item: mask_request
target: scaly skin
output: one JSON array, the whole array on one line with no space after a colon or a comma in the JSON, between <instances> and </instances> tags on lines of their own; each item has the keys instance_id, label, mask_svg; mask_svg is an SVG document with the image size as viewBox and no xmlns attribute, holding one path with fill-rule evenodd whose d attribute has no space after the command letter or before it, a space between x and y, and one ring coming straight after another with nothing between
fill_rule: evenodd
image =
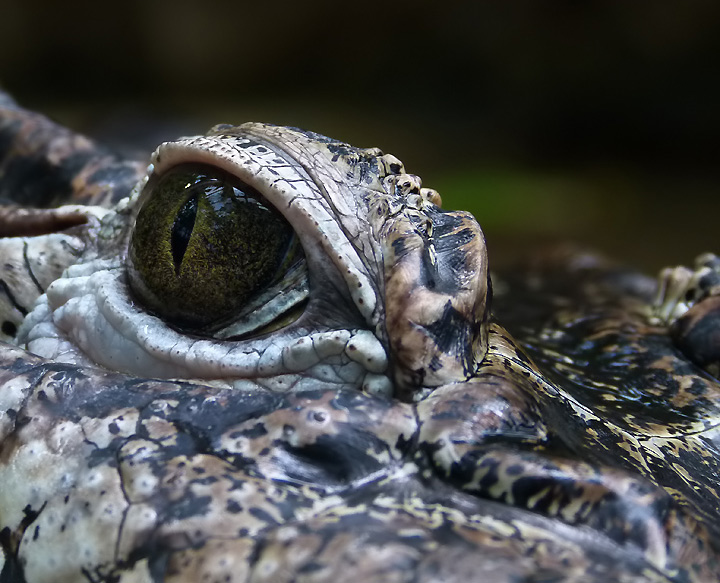
<instances>
[{"instance_id":1,"label":"scaly skin","mask_svg":"<svg viewBox=\"0 0 720 583\"><path fill-rule=\"evenodd\" d=\"M496 275L492 317L487 257L481 228L470 214L441 211L437 193L423 188L398 160L375 149L359 149L309 132L260 124L215 127L206 135L161 145L153 156L147 181L138 172L146 163L124 161L0 96L0 189L9 206L0 213L2 277L0 312L7 341L0 351L0 582L375 581L711 582L720 579L717 475L718 380L690 360L712 370L712 339L696 331L714 315L713 260L702 262L703 276L683 278L688 304L677 308L678 293L659 294L654 281L579 251L555 251L515 271ZM166 173L187 162L220 168L255 190L287 219L302 245L309 292L300 312L249 335L182 329L145 310L139 293L128 289L128 271L135 268L128 250L138 212ZM69 197L75 207L40 209L61 197Z\"/></svg>"}]
</instances>

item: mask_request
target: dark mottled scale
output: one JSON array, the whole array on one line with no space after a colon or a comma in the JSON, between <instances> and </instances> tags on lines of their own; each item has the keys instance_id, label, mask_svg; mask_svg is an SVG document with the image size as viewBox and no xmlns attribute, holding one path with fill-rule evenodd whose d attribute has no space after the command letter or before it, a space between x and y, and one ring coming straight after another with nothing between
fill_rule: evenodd
<instances>
[{"instance_id":1,"label":"dark mottled scale","mask_svg":"<svg viewBox=\"0 0 720 583\"><path fill-rule=\"evenodd\" d=\"M714 296L703 300L676 321L671 326L671 335L677 346L695 363L716 376L720 376L720 296ZM719 274L711 274L717 277Z\"/></svg>"},{"instance_id":2,"label":"dark mottled scale","mask_svg":"<svg viewBox=\"0 0 720 583\"><path fill-rule=\"evenodd\" d=\"M0 204L19 204L32 207L48 207L69 202L81 204L109 204L126 196L145 172L146 162L129 161L96 144L91 140L58 125L42 115L22 109L6 94L0 91L0 189Z\"/></svg>"},{"instance_id":3,"label":"dark mottled scale","mask_svg":"<svg viewBox=\"0 0 720 583\"><path fill-rule=\"evenodd\" d=\"M649 306L654 293L654 281L638 273L612 266L597 258L588 257L585 268L573 268L569 262L544 260L501 273L503 293L498 295L493 307L495 317L506 326L547 379L563 393L592 412L592 419L584 419L576 414L566 399L544 394L542 398L548 423L570 450L585 460L640 472L672 492L682 492L681 502L706 520L708 527L720 541L715 488L720 470L720 444L714 428L720 418L720 384L697 366L678 349L668 329L649 325L644 307ZM636 447L637 457L627 455L632 443L625 436L644 441L656 432L671 438L661 458ZM673 443L684 448L679 460L672 450ZM693 478L690 482L684 478L685 471ZM604 447L597 447L597 439L602 441Z\"/></svg>"}]
</instances>

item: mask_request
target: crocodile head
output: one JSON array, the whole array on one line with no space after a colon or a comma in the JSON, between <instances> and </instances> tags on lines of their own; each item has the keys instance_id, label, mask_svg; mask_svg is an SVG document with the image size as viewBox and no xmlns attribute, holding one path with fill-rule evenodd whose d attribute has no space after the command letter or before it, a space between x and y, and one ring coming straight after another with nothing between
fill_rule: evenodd
<instances>
[{"instance_id":1,"label":"crocodile head","mask_svg":"<svg viewBox=\"0 0 720 583\"><path fill-rule=\"evenodd\" d=\"M694 373L643 315L653 283L636 274L625 275L589 255L546 257L557 271L529 270L499 279L500 314L527 342L517 341L488 315L491 297L483 235L472 215L440 210L439 197L393 157L374 149L360 149L302 130L265 125L217 126L206 135L163 144L155 151L146 174L132 190L127 185L141 167L98 151L91 143L22 110L0 94L0 197L41 206L62 194L86 204L48 209L0 207L0 331L9 343L0 349L0 583L74 583L78 581L125 583L332 581L547 581L710 582L720 577L716 547L717 459L711 446L717 426L716 382ZM714 255L659 305L670 309L698 281L713 300L677 332L691 348L709 343L697 327L715 314L714 283L720 270ZM612 408L629 384L666 403L659 421L653 407ZM593 359L594 377L574 365ZM657 383L662 368L671 382Z\"/></svg>"}]
</instances>

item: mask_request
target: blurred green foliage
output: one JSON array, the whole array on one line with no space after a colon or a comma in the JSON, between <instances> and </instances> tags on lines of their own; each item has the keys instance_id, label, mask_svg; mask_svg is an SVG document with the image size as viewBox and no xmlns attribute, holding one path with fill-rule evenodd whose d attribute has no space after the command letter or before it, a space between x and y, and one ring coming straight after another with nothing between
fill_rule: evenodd
<instances>
[{"instance_id":1,"label":"blurred green foliage","mask_svg":"<svg viewBox=\"0 0 720 583\"><path fill-rule=\"evenodd\" d=\"M507 230L520 231L527 234L546 234L565 229L570 225L575 229L589 224L601 208L600 191L593 191L590 185L565 173L545 174L520 168L490 168L492 169L458 171L437 179L442 192L450 192L451 199L458 208L474 210L485 229L490 231ZM568 204L573 198L577 199L574 204Z\"/></svg>"}]
</instances>

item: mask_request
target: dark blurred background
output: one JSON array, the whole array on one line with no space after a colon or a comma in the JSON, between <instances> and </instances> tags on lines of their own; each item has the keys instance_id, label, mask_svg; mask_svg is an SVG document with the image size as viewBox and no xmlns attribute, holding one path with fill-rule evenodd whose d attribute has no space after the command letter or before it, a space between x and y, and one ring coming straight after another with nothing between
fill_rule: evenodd
<instances>
[{"instance_id":1,"label":"dark blurred background","mask_svg":"<svg viewBox=\"0 0 720 583\"><path fill-rule=\"evenodd\" d=\"M718 165L720 120L720 4L717 0L678 2L579 1L435 2L197 2L162 0L116 3L3 0L0 10L0 81L23 105L45 111L59 121L124 147L152 148L156 141L203 130L216 123L255 120L305 127L362 146L379 146L403 159L407 168L442 193L446 207L470 209L484 226L493 262L552 239L574 239L650 271L668 263L688 262L702 250L720 251L720 169Z\"/></svg>"}]
</instances>

